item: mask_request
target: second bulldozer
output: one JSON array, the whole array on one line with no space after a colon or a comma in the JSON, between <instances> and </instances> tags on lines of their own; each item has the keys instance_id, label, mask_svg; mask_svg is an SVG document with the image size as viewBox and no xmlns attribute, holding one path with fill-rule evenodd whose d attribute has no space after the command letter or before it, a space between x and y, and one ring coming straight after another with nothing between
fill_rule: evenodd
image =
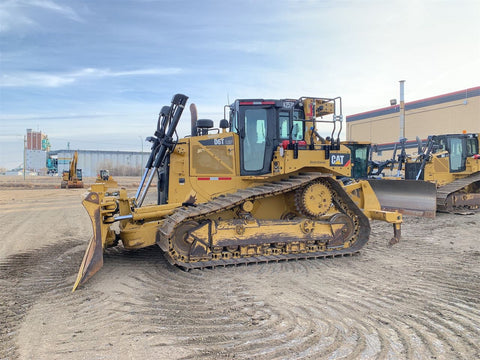
<instances>
[{"instance_id":1,"label":"second bulldozer","mask_svg":"<svg viewBox=\"0 0 480 360\"><path fill-rule=\"evenodd\" d=\"M401 214L395 211L384 211L368 181L360 181L344 186L336 177L351 177L353 171L367 165L367 155L357 143L342 144L339 139L342 123L340 98L308 98L276 100L252 99L237 100L225 109L230 120L221 120L218 128L214 128L213 121L197 118L195 105L191 105L191 135L181 139L175 137L177 125L187 101L186 95L178 94L173 97L171 105L162 108L154 136L148 139L152 142L152 151L146 165L146 169L135 195L130 197L124 188L120 190L118 196L110 196L105 183L94 184L83 202L92 222L94 234L88 246L78 274L74 289L100 269L103 263L103 250L120 242L127 249L137 249L157 244L164 252L169 262L186 269L224 265L348 255L358 252L369 239L370 229L369 218L393 223L395 241L400 237ZM434 184L415 182L429 200L413 210L426 213L435 209ZM333 123L332 136L324 139L317 133L316 125L322 122ZM155 179L158 187L155 204L148 204L147 192ZM323 118L328 115L333 115L330 121Z\"/></svg>"},{"instance_id":2,"label":"second bulldozer","mask_svg":"<svg viewBox=\"0 0 480 360\"><path fill-rule=\"evenodd\" d=\"M437 210L443 212L449 212L463 214L480 210L480 159L478 134L472 133L433 135L428 137L425 147L418 137L418 155L414 157L406 157L405 162L405 179L423 180L432 182L437 185Z\"/></svg>"}]
</instances>

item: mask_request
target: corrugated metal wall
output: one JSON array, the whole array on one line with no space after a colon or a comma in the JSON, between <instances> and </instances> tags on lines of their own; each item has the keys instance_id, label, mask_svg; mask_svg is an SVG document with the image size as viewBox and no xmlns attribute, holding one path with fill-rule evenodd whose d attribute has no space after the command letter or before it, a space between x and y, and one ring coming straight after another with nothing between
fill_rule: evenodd
<instances>
[{"instance_id":1,"label":"corrugated metal wall","mask_svg":"<svg viewBox=\"0 0 480 360\"><path fill-rule=\"evenodd\" d=\"M35 171L39 173L41 175L45 175L46 173L46 152L41 150L28 150L27 148L25 155L26 165L26 169L31 171Z\"/></svg>"},{"instance_id":2,"label":"corrugated metal wall","mask_svg":"<svg viewBox=\"0 0 480 360\"><path fill-rule=\"evenodd\" d=\"M140 176L150 153L117 151L101 151L77 150L78 154L78 161L77 168L82 169L83 176L88 177L96 177L100 169L108 169L111 175L124 176ZM58 155L58 172L60 175L64 171L68 171L71 160L75 150L60 150L49 153Z\"/></svg>"}]
</instances>

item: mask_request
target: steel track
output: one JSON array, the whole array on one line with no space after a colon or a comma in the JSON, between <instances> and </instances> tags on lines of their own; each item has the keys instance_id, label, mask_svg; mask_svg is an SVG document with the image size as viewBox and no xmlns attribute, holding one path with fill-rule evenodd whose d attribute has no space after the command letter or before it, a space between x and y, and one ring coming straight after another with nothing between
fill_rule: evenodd
<instances>
[{"instance_id":1,"label":"steel track","mask_svg":"<svg viewBox=\"0 0 480 360\"><path fill-rule=\"evenodd\" d=\"M475 182L480 181L480 172L476 172L464 178L456 180L446 185L442 186L437 189L437 211L454 212L457 210L463 210L463 208L459 208L448 206L448 198L456 192L469 185Z\"/></svg>"},{"instance_id":2,"label":"steel track","mask_svg":"<svg viewBox=\"0 0 480 360\"><path fill-rule=\"evenodd\" d=\"M322 173L303 173L280 181L267 183L254 187L243 189L231 194L223 195L212 200L194 207L181 207L171 215L166 217L158 232L162 241L167 244L174 234L176 228L187 221L197 221L202 220L216 213L228 210L240 205L244 202L282 194L298 189L318 179L324 179L333 190L336 195L333 200L336 206L354 220L355 228L350 247L346 248L332 248L325 251L281 254L210 260L190 262L179 261L172 249L165 254L170 262L186 269L201 268L264 262L272 262L313 258L320 258L355 255L367 243L370 232L370 225L368 219L350 198L337 181L330 176Z\"/></svg>"}]
</instances>

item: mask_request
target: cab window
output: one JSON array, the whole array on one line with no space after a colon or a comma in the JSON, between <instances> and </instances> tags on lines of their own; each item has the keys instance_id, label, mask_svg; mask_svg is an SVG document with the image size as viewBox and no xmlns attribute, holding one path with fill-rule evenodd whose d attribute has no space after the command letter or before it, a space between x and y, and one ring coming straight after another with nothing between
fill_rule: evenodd
<instances>
[{"instance_id":1,"label":"cab window","mask_svg":"<svg viewBox=\"0 0 480 360\"><path fill-rule=\"evenodd\" d=\"M237 112L232 110L230 112L230 121L231 127L230 131L237 133L238 133L238 119Z\"/></svg>"},{"instance_id":2,"label":"cab window","mask_svg":"<svg viewBox=\"0 0 480 360\"><path fill-rule=\"evenodd\" d=\"M289 118L290 120L290 112L286 111L279 111L279 135L281 140L285 140L289 139L290 125ZM292 140L303 140L303 136L304 132L303 127L304 122L298 118L300 115L298 111L294 111L293 125L291 129L292 135Z\"/></svg>"},{"instance_id":3,"label":"cab window","mask_svg":"<svg viewBox=\"0 0 480 360\"><path fill-rule=\"evenodd\" d=\"M478 145L478 141L477 138L468 138L466 139L467 145L467 152L466 156L469 157L475 155L479 153Z\"/></svg>"}]
</instances>

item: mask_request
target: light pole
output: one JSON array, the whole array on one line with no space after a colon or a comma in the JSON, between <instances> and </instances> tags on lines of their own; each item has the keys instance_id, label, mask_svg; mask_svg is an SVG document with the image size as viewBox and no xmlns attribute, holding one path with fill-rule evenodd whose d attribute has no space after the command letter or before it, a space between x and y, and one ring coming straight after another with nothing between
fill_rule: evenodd
<instances>
[{"instance_id":1,"label":"light pole","mask_svg":"<svg viewBox=\"0 0 480 360\"><path fill-rule=\"evenodd\" d=\"M404 138L405 138L405 112L404 93L404 86L405 80L401 80L399 81L400 85L400 140Z\"/></svg>"}]
</instances>

